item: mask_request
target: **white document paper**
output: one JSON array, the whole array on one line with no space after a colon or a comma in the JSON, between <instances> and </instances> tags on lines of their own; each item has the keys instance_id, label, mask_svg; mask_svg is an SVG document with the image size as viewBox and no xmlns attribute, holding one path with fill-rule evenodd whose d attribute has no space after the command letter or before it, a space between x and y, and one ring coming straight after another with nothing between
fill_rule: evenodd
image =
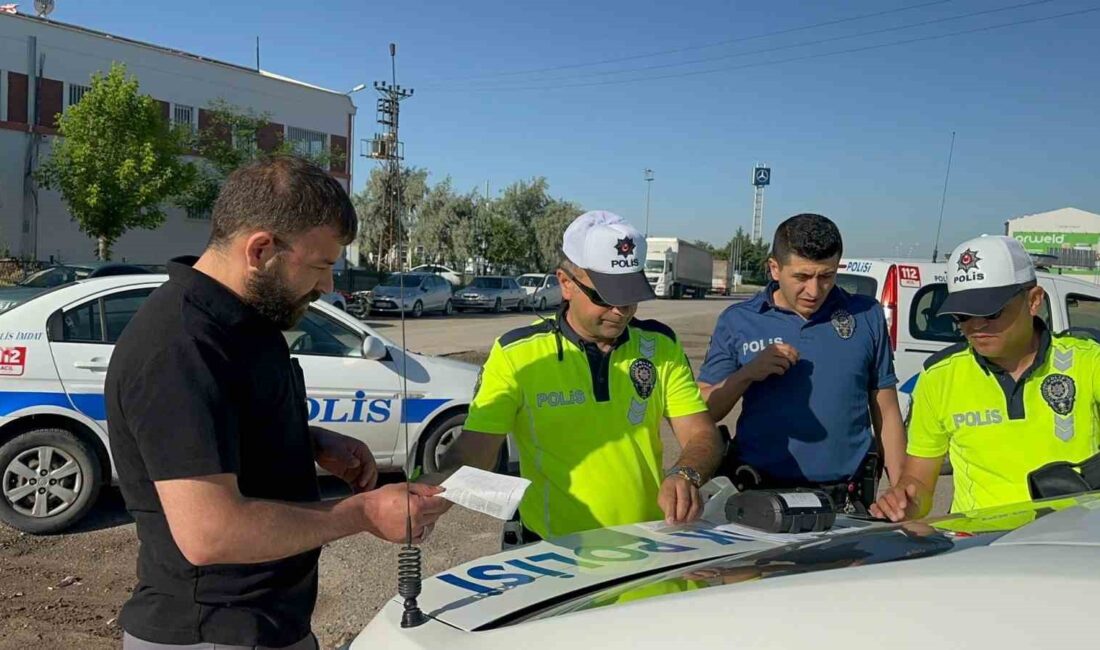
<instances>
[{"instance_id":1,"label":"white document paper","mask_svg":"<svg viewBox=\"0 0 1100 650\"><path fill-rule=\"evenodd\" d=\"M469 509L503 520L508 520L513 516L526 490L530 486L531 480L498 474L464 465L441 484L445 490L440 496Z\"/></svg>"},{"instance_id":2,"label":"white document paper","mask_svg":"<svg viewBox=\"0 0 1100 650\"><path fill-rule=\"evenodd\" d=\"M813 493L809 492L796 492L782 493L778 493L782 500L786 503L788 507L803 507L820 508L822 505L820 498Z\"/></svg>"}]
</instances>

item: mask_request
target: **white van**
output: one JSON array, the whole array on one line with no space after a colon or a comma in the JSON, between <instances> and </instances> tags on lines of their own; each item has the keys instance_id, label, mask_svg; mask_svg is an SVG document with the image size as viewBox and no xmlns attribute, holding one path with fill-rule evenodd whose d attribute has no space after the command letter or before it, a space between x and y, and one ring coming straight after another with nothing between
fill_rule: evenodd
<instances>
[{"instance_id":1,"label":"white van","mask_svg":"<svg viewBox=\"0 0 1100 650\"><path fill-rule=\"evenodd\" d=\"M876 298L883 306L894 353L903 415L908 413L909 397L925 361L930 355L964 339L950 316L936 316L936 312L947 296L947 263L879 258L869 259L843 259L840 264L836 283L850 293L858 293ZM1100 285L1069 276L1040 272L1037 279L1047 295L1041 316L1053 332L1073 331L1100 339Z\"/></svg>"}]
</instances>

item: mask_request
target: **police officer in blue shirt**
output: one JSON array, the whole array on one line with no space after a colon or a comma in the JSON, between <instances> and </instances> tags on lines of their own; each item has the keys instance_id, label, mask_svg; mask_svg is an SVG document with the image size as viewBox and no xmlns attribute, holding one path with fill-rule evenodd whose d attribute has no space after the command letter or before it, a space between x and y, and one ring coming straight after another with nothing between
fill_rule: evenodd
<instances>
[{"instance_id":1,"label":"police officer in blue shirt","mask_svg":"<svg viewBox=\"0 0 1100 650\"><path fill-rule=\"evenodd\" d=\"M832 221L818 214L797 214L778 226L768 264L772 280L756 297L726 309L717 322L698 380L713 419L720 422L741 399L742 409L724 468L743 487L818 487L829 491L838 508L851 509L874 502L875 483L882 468L877 450L881 447L890 481L898 480L905 457L905 433L898 402L891 346L882 307L873 298L849 294L834 284L843 247L840 232ZM872 437L877 432L881 446Z\"/></svg>"}]
</instances>

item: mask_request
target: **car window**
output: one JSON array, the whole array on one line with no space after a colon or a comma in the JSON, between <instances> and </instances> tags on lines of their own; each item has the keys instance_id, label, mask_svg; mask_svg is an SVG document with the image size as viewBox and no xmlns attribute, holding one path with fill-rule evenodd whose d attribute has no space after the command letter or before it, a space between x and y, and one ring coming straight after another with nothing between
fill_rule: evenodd
<instances>
[{"instance_id":1,"label":"car window","mask_svg":"<svg viewBox=\"0 0 1100 650\"><path fill-rule=\"evenodd\" d=\"M537 287L541 286L543 278L536 276L522 276L519 280L519 285L526 287Z\"/></svg>"},{"instance_id":2,"label":"car window","mask_svg":"<svg viewBox=\"0 0 1100 650\"><path fill-rule=\"evenodd\" d=\"M476 288L491 289L498 289L502 288L502 282L501 278L483 277L474 278L474 281L471 286Z\"/></svg>"},{"instance_id":3,"label":"car window","mask_svg":"<svg viewBox=\"0 0 1100 650\"><path fill-rule=\"evenodd\" d=\"M63 341L74 342L115 343L144 301L153 291L152 287L125 291L92 300L64 312L62 321L63 325Z\"/></svg>"},{"instance_id":4,"label":"car window","mask_svg":"<svg viewBox=\"0 0 1100 650\"><path fill-rule=\"evenodd\" d=\"M877 280L871 277L861 275L845 273L838 273L836 276L836 285L840 287L849 294L856 295L862 295L878 299Z\"/></svg>"},{"instance_id":5,"label":"car window","mask_svg":"<svg viewBox=\"0 0 1100 650\"><path fill-rule=\"evenodd\" d=\"M551 287L557 287L559 286L559 282L556 276L552 275L550 277L549 275L548 286Z\"/></svg>"},{"instance_id":6,"label":"car window","mask_svg":"<svg viewBox=\"0 0 1100 650\"><path fill-rule=\"evenodd\" d=\"M102 301L102 310L106 333L106 342L115 343L137 311L152 292L153 288L146 288L137 290L123 292L106 297Z\"/></svg>"},{"instance_id":7,"label":"car window","mask_svg":"<svg viewBox=\"0 0 1100 650\"><path fill-rule=\"evenodd\" d=\"M64 311L62 319L63 325L63 335L62 340L66 342L90 342L99 343L103 342L100 303L100 299L95 299L72 309Z\"/></svg>"},{"instance_id":8,"label":"car window","mask_svg":"<svg viewBox=\"0 0 1100 650\"><path fill-rule=\"evenodd\" d=\"M87 277L89 270L84 270L80 274L76 268L63 266L48 268L31 275L18 284L21 286L31 288L49 288L59 286L82 278Z\"/></svg>"},{"instance_id":9,"label":"car window","mask_svg":"<svg viewBox=\"0 0 1100 650\"><path fill-rule=\"evenodd\" d=\"M358 357L362 355L362 338L360 334L332 319L311 309L306 314L294 328L283 332L291 351L296 354L343 357Z\"/></svg>"},{"instance_id":10,"label":"car window","mask_svg":"<svg viewBox=\"0 0 1100 650\"><path fill-rule=\"evenodd\" d=\"M919 290L912 300L909 318L910 335L916 340L933 341L954 343L963 340L963 336L959 331L953 318L948 315L937 316L936 312L946 299L948 294L946 283L928 285ZM864 279L865 276L850 276L849 277Z\"/></svg>"},{"instance_id":11,"label":"car window","mask_svg":"<svg viewBox=\"0 0 1100 650\"><path fill-rule=\"evenodd\" d=\"M507 282L507 288L513 290L517 290L520 288L514 279L508 279Z\"/></svg>"},{"instance_id":12,"label":"car window","mask_svg":"<svg viewBox=\"0 0 1100 650\"><path fill-rule=\"evenodd\" d=\"M1068 294L1066 300L1068 322L1069 328L1085 328L1100 331L1100 298L1078 294Z\"/></svg>"}]
</instances>

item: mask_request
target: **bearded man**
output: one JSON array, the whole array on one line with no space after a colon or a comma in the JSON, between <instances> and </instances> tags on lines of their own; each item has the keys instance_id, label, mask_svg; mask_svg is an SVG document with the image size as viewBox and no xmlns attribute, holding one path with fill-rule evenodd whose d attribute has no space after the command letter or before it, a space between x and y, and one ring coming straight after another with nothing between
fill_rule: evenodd
<instances>
[{"instance_id":1,"label":"bearded man","mask_svg":"<svg viewBox=\"0 0 1100 650\"><path fill-rule=\"evenodd\" d=\"M446 507L437 487L396 484L374 489L378 473L370 450L360 441L308 425L306 385L301 367L291 356L283 330L294 328L313 300L333 289L333 267L356 232L358 219L343 187L325 171L297 157L277 156L246 165L229 176L214 206L210 244L199 259L175 259L168 265L169 280L150 295L119 338L107 372L105 394L111 448L126 505L135 520L140 543L137 586L120 613L124 650L243 648L316 649L310 622L317 597L319 548L330 541L363 531L396 543L406 536L406 499L415 537L420 539ZM315 463L351 484L354 495L338 501L320 501Z\"/></svg>"}]
</instances>

